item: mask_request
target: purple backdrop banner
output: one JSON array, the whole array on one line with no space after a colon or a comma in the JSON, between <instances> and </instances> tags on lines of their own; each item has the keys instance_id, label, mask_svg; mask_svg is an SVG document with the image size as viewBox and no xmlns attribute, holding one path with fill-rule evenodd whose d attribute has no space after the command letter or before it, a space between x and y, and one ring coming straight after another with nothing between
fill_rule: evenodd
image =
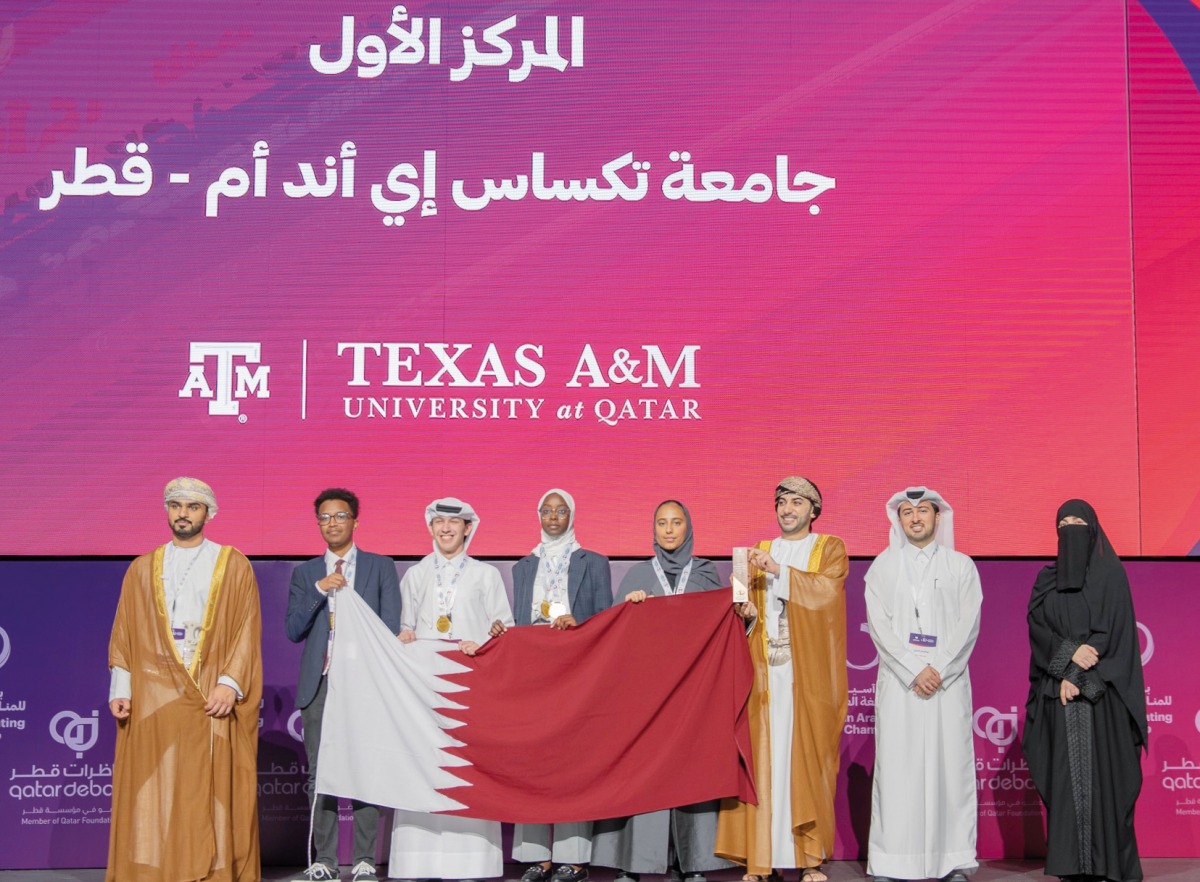
<instances>
[{"instance_id":1,"label":"purple backdrop banner","mask_svg":"<svg viewBox=\"0 0 1200 882\"><path fill-rule=\"evenodd\" d=\"M5 786L0 801L0 869L103 866L106 857L115 726L107 710L106 642L126 561L122 561L0 561L6 600L0 612L0 772ZM1150 750L1143 762L1145 781L1137 817L1139 840L1145 857L1200 856L1200 693L1190 655L1194 587L1200 564L1186 561L1127 562L1139 618L1149 706ZM1041 562L1005 560L979 563L985 593L983 626L972 664L980 818L979 851L982 858L1034 856L1043 853L1042 814L1019 747L1029 661L1024 614L1028 591ZM258 773L263 861L269 865L299 865L305 860L306 772L299 715L292 702L300 649L286 640L282 628L292 561L255 562L264 612L264 688ZM838 801L838 858L865 856L874 750L874 684L878 660L866 630L862 580L869 561L854 561L847 585L851 698L843 742ZM613 562L615 585L631 564ZM498 563L507 581L512 563Z\"/></svg>"}]
</instances>

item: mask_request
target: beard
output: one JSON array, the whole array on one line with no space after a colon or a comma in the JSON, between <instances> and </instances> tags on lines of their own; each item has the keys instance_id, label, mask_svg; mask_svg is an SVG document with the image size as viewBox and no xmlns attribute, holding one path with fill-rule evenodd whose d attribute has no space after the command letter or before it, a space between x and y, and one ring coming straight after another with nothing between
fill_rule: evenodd
<instances>
[{"instance_id":1,"label":"beard","mask_svg":"<svg viewBox=\"0 0 1200 882\"><path fill-rule=\"evenodd\" d=\"M779 524L781 532L785 537L795 535L803 532L807 529L811 529L812 518L808 518L807 520L797 519L794 525L789 528L785 527L783 523Z\"/></svg>"},{"instance_id":2,"label":"beard","mask_svg":"<svg viewBox=\"0 0 1200 882\"><path fill-rule=\"evenodd\" d=\"M204 523L197 524L193 522L185 522L177 521L171 524L171 528L173 533L176 538L183 540L191 539L202 532Z\"/></svg>"}]
</instances>

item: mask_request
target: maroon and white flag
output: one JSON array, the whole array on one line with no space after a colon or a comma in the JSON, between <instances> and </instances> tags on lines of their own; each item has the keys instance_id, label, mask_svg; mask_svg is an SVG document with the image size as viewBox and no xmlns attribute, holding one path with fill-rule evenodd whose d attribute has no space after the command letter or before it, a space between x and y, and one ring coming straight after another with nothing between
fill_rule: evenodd
<instances>
[{"instance_id":1,"label":"maroon and white flag","mask_svg":"<svg viewBox=\"0 0 1200 882\"><path fill-rule=\"evenodd\" d=\"M442 640L401 644L355 592L341 592L316 782L318 792L399 808L513 822L552 823L626 816L730 796L755 803L746 705L753 677L743 623L732 611L728 591L714 591L619 604L566 633L543 627L518 627L487 643L473 659Z\"/></svg>"}]
</instances>

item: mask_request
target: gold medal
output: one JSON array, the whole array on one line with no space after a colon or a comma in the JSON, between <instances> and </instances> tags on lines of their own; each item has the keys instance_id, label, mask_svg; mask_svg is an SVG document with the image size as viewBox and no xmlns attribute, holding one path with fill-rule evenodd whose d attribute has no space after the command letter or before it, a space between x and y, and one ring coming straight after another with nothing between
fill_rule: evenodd
<instances>
[{"instance_id":1,"label":"gold medal","mask_svg":"<svg viewBox=\"0 0 1200 882\"><path fill-rule=\"evenodd\" d=\"M551 603L547 600L543 600L541 603L540 610L542 618L549 619L550 615Z\"/></svg>"},{"instance_id":2,"label":"gold medal","mask_svg":"<svg viewBox=\"0 0 1200 882\"><path fill-rule=\"evenodd\" d=\"M448 633L451 628L451 618L447 615L440 615L436 622L436 627L439 633Z\"/></svg>"}]
</instances>

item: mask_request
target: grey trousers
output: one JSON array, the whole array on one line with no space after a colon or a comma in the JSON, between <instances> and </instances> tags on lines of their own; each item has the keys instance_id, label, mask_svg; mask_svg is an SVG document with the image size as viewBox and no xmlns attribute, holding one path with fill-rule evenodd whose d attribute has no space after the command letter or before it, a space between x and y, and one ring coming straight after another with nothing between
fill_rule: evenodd
<instances>
[{"instance_id":1,"label":"grey trousers","mask_svg":"<svg viewBox=\"0 0 1200 882\"><path fill-rule=\"evenodd\" d=\"M552 825L538 824L514 824L512 845L512 858L521 863L539 863L547 861L561 864L584 865L591 861L591 842L592 822L583 822L561 823Z\"/></svg>"},{"instance_id":2,"label":"grey trousers","mask_svg":"<svg viewBox=\"0 0 1200 882\"><path fill-rule=\"evenodd\" d=\"M323 714L327 689L327 678L323 676L313 701L301 711L304 733L304 742L308 763L309 805L313 812L313 843L316 860L336 870L338 866L337 854L338 834L338 798L326 795L316 796L315 785ZM354 840L354 865L363 860L376 867L376 845L379 822L379 808L373 805L352 800Z\"/></svg>"}]
</instances>

